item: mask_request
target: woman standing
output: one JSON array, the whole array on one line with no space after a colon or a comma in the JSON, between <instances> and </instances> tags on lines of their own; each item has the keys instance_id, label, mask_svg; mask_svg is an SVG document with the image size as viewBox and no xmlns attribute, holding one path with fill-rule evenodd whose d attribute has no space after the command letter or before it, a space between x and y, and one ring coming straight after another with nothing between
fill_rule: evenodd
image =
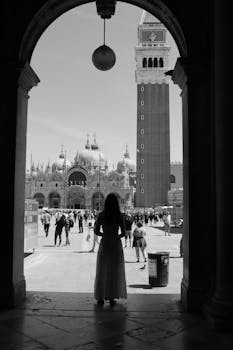
<instances>
[{"instance_id":1,"label":"woman standing","mask_svg":"<svg viewBox=\"0 0 233 350\"><path fill-rule=\"evenodd\" d=\"M118 200L115 194L111 193L106 198L103 211L99 214L95 224L94 233L102 238L100 242L97 256L96 275L94 289L94 295L99 305L103 305L105 300L109 300L111 307L116 303L115 299L122 298L127 298L125 272L124 257L122 245L120 238L125 237L125 229L123 216L120 211ZM119 227L121 229L121 233L119 236Z\"/></svg>"},{"instance_id":2,"label":"woman standing","mask_svg":"<svg viewBox=\"0 0 233 350\"><path fill-rule=\"evenodd\" d=\"M144 238L146 234L146 230L143 227L143 225L141 221L138 221L137 223L137 227L134 229L133 234L133 243L132 247L135 247L136 252L137 262L141 261L140 260L140 256L139 249L140 249L143 256L145 262L146 262L145 249L147 245L145 238Z\"/></svg>"}]
</instances>

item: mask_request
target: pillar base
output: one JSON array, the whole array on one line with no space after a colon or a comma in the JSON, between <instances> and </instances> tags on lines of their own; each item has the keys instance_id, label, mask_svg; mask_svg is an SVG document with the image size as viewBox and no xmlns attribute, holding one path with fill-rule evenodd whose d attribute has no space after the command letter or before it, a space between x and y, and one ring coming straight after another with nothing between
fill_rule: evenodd
<instances>
[{"instance_id":1,"label":"pillar base","mask_svg":"<svg viewBox=\"0 0 233 350\"><path fill-rule=\"evenodd\" d=\"M201 289L195 288L191 288L183 278L181 285L181 302L187 312L196 313L202 313L203 301L203 290Z\"/></svg>"},{"instance_id":2,"label":"pillar base","mask_svg":"<svg viewBox=\"0 0 233 350\"><path fill-rule=\"evenodd\" d=\"M232 302L228 302L222 301L223 300L217 298L213 298L212 301L205 305L204 309L204 313L205 317L210 324L213 329L221 331L232 332L233 330L233 304Z\"/></svg>"},{"instance_id":3,"label":"pillar base","mask_svg":"<svg viewBox=\"0 0 233 350\"><path fill-rule=\"evenodd\" d=\"M26 284L25 279L15 285L11 284L12 285L1 285L0 283L0 309L6 309L13 308L18 305L22 304L25 300L26 296Z\"/></svg>"}]
</instances>

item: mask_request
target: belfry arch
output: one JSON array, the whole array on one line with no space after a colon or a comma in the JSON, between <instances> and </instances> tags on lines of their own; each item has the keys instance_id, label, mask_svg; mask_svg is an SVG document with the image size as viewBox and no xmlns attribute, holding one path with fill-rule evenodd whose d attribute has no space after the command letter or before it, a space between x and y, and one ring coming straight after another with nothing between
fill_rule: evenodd
<instances>
[{"instance_id":1,"label":"belfry arch","mask_svg":"<svg viewBox=\"0 0 233 350\"><path fill-rule=\"evenodd\" d=\"M227 9L222 3L217 1L203 3L200 9L194 2L166 0L166 5L160 0L128 0L124 2L140 7L149 12L160 20L167 28L175 40L180 56L173 71L168 72L171 76L174 83L180 85L182 101L183 127L184 199L184 266L181 290L181 300L187 310L201 312L206 311L217 323L219 319L232 320L233 302L227 297L233 294L232 286L233 277L227 274L227 260L230 256L229 248L231 245L227 236L230 200L229 186L231 182L228 168L230 159L231 139L229 135L230 126L227 116L227 109L231 100L227 90L218 91L217 86L226 86L224 79L228 79L227 65L220 56L224 49L223 43L230 35L221 22L221 14L228 18ZM24 195L26 152L26 137L28 94L31 88L39 83L39 78L30 66L31 57L37 42L42 34L53 21L68 10L91 1L73 0L44 0L38 5L36 1L28 3L27 7L22 9L18 3L15 4L15 24L18 33L13 27L3 32L5 51L2 56L4 65L3 80L4 89L1 103L3 104L3 122L8 130L9 145L5 147L5 140L1 141L4 148L3 161L7 164L9 180L5 187L7 198L5 213L5 219L8 223L8 234L3 241L6 251L3 255L0 266L5 266L2 271L1 306L12 307L25 299L26 287L23 273ZM10 6L4 2L3 9L5 29L11 18ZM215 38L223 38L222 41Z\"/></svg>"}]
</instances>

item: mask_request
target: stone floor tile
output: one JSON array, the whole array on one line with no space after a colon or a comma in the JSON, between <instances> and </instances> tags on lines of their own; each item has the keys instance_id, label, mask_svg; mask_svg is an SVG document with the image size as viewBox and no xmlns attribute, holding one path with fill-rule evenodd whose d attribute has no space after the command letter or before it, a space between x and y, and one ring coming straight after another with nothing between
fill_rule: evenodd
<instances>
[{"instance_id":1,"label":"stone floor tile","mask_svg":"<svg viewBox=\"0 0 233 350\"><path fill-rule=\"evenodd\" d=\"M23 334L28 336L32 338L32 339L39 340L43 337L55 336L59 335L59 336L63 335L64 336L68 334L68 331L64 330L60 328L57 328L48 324L45 324L45 323L37 327L35 327L23 328L21 331Z\"/></svg>"},{"instance_id":2,"label":"stone floor tile","mask_svg":"<svg viewBox=\"0 0 233 350\"><path fill-rule=\"evenodd\" d=\"M43 337L40 338L40 342L45 345L50 347L56 350L62 350L67 348L76 346L84 344L91 342L97 342L103 339L108 337L115 336L116 333L97 324L93 324L85 326L87 327L74 330L69 333L62 335L58 332L57 336Z\"/></svg>"},{"instance_id":3,"label":"stone floor tile","mask_svg":"<svg viewBox=\"0 0 233 350\"><path fill-rule=\"evenodd\" d=\"M79 333L75 334L68 334L64 336L58 334L57 336L45 337L40 338L40 343L41 343L46 346L50 349L55 350L63 350L68 349L74 347L74 348L78 346L79 345L85 344L89 341L85 338L80 337Z\"/></svg>"},{"instance_id":4,"label":"stone floor tile","mask_svg":"<svg viewBox=\"0 0 233 350\"><path fill-rule=\"evenodd\" d=\"M43 323L43 322L31 316L27 316L25 315L21 317L14 317L16 318L11 317L10 319L5 319L4 321L4 325L10 328L13 328L19 331L21 331L24 329L26 329L34 327L39 327L44 324Z\"/></svg>"},{"instance_id":5,"label":"stone floor tile","mask_svg":"<svg viewBox=\"0 0 233 350\"><path fill-rule=\"evenodd\" d=\"M118 349L125 350L161 350L160 346L154 345L152 349L151 344L139 340L131 337L127 335L121 335L123 336L116 337L112 337L104 339L96 344L99 345L99 349L104 350L114 350Z\"/></svg>"},{"instance_id":6,"label":"stone floor tile","mask_svg":"<svg viewBox=\"0 0 233 350\"><path fill-rule=\"evenodd\" d=\"M38 316L38 319L46 325L48 326L52 326L65 331L68 332L72 332L76 330L78 331L80 328L84 328L91 323L87 319L78 317L70 317L64 316L66 317L60 316Z\"/></svg>"},{"instance_id":7,"label":"stone floor tile","mask_svg":"<svg viewBox=\"0 0 233 350\"><path fill-rule=\"evenodd\" d=\"M163 330L159 328L158 328L143 327L132 330L131 330L126 334L128 335L143 342L154 343L152 344L158 343L163 339L164 339L172 336L176 334L173 331L169 330Z\"/></svg>"},{"instance_id":8,"label":"stone floor tile","mask_svg":"<svg viewBox=\"0 0 233 350\"><path fill-rule=\"evenodd\" d=\"M115 332L119 334L124 334L127 332L131 331L131 330L139 328L139 327L138 323L135 322L124 317L124 318L112 320L105 321L101 323L102 326Z\"/></svg>"},{"instance_id":9,"label":"stone floor tile","mask_svg":"<svg viewBox=\"0 0 233 350\"><path fill-rule=\"evenodd\" d=\"M0 339L0 348L1 350L16 349L23 349L24 344L31 341L32 340L28 337L22 334L11 329L9 329L5 328L5 332L3 335L4 328L2 327L1 326Z\"/></svg>"},{"instance_id":10,"label":"stone floor tile","mask_svg":"<svg viewBox=\"0 0 233 350\"><path fill-rule=\"evenodd\" d=\"M186 330L167 339L164 339L159 343L162 349L163 350L204 350L229 350L229 344L225 348L222 343L223 334L218 338L217 333L205 326L204 323L199 326Z\"/></svg>"}]
</instances>

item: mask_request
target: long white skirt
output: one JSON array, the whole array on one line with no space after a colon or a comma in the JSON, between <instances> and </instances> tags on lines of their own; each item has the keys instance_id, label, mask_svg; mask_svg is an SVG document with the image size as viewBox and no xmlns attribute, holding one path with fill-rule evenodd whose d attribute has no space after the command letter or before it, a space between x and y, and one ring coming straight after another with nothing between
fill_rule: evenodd
<instances>
[{"instance_id":1,"label":"long white skirt","mask_svg":"<svg viewBox=\"0 0 233 350\"><path fill-rule=\"evenodd\" d=\"M109 237L107 238L102 238L99 247L97 256L96 271L96 275L94 287L94 295L96 300L105 299L105 300L123 298L127 298L125 271L124 255L121 241L119 237Z\"/></svg>"}]
</instances>

